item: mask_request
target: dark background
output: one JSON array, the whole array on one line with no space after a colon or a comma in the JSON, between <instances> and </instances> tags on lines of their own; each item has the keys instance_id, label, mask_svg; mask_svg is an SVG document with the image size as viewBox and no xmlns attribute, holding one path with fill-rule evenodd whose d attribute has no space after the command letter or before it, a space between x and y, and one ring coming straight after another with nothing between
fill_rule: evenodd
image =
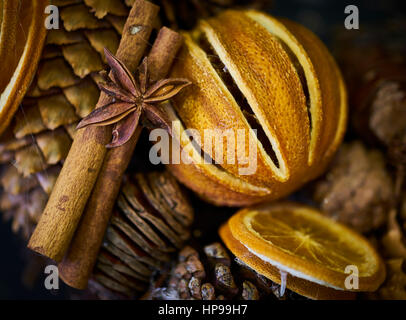
<instances>
[{"instance_id":1,"label":"dark background","mask_svg":"<svg viewBox=\"0 0 406 320\"><path fill-rule=\"evenodd\" d=\"M371 25L375 27L380 26L384 28L388 20L399 20L406 21L405 8L405 1L388 0L380 1L367 0L363 1L333 1L311 0L274 0L271 13L276 16L287 17L304 25L320 36L327 45L331 47L336 33L344 30L344 22L346 15L343 9L348 5L358 5L361 31ZM52 292L45 290L43 283L46 276L42 273L33 288L28 288L21 283L27 259L31 255L25 247L24 241L12 234L10 223L0 223L0 250L1 254L0 267L0 299L62 299L67 297L68 291L64 284L60 282L60 291ZM227 214L231 209L216 208L213 214L218 217ZM214 211L208 207L199 209L199 211ZM355 30L349 30L345 32L359 32ZM197 212L197 220L199 220L199 212Z\"/></svg>"}]
</instances>

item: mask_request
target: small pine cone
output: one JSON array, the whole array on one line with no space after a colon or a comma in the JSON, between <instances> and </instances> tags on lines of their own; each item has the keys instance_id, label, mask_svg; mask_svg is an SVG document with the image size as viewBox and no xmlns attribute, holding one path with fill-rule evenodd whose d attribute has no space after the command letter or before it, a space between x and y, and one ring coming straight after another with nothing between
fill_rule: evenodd
<instances>
[{"instance_id":1,"label":"small pine cone","mask_svg":"<svg viewBox=\"0 0 406 320\"><path fill-rule=\"evenodd\" d=\"M59 29L49 30L39 65L31 85L13 121L0 139L0 171L3 171L0 178L0 198L9 198L20 193L25 199L24 203L7 210L0 206L1 213L7 211L7 215L20 222L21 228L15 227L14 230L23 229L24 236L28 238L32 231L31 227L21 227L26 223L27 207L39 207L43 201L23 194L39 188L49 195L58 176L63 162L67 155L71 145L77 122L92 111L96 104L99 96L99 90L97 86L98 72L104 69L106 63L102 48L107 47L114 53L118 47L121 32L129 12L130 1L120 0L52 0L51 3L58 6L60 15Z\"/></svg>"},{"instance_id":2,"label":"small pine cone","mask_svg":"<svg viewBox=\"0 0 406 320\"><path fill-rule=\"evenodd\" d=\"M28 240L33 231L46 204L48 197L41 187L37 187L30 190L23 194L16 194L4 192L0 194L0 209L3 213L3 220L7 221L11 220L12 231L17 234L21 234L24 240ZM6 177L10 179L10 176Z\"/></svg>"},{"instance_id":3,"label":"small pine cone","mask_svg":"<svg viewBox=\"0 0 406 320\"><path fill-rule=\"evenodd\" d=\"M280 286L261 276L244 264L230 259L230 255L224 247L219 243L214 243L204 247L203 252L201 255L196 250L189 246L184 247L180 252L176 264L165 281L165 283L153 284L146 298L150 299L165 300L230 300L234 299L243 300L257 300L265 298L280 299L295 298L295 294L288 289L283 297L280 296Z\"/></svg>"},{"instance_id":4,"label":"small pine cone","mask_svg":"<svg viewBox=\"0 0 406 320\"><path fill-rule=\"evenodd\" d=\"M243 280L243 286L242 293L241 295L243 300L259 300L259 293L257 287L252 284L251 282L245 280L244 282Z\"/></svg>"},{"instance_id":5,"label":"small pine cone","mask_svg":"<svg viewBox=\"0 0 406 320\"><path fill-rule=\"evenodd\" d=\"M382 285L377 292L371 295L371 298L389 300L406 300L406 259L390 259L385 262L386 266L387 274L385 282Z\"/></svg>"},{"instance_id":6,"label":"small pine cone","mask_svg":"<svg viewBox=\"0 0 406 320\"><path fill-rule=\"evenodd\" d=\"M398 221L397 216L397 211L394 209L392 209L389 214L387 226L387 230L379 240L381 248L381 252L384 257L388 258L401 258L406 259L406 232L402 228Z\"/></svg>"},{"instance_id":7,"label":"small pine cone","mask_svg":"<svg viewBox=\"0 0 406 320\"><path fill-rule=\"evenodd\" d=\"M403 199L401 208L400 213L400 217L402 222L402 226L403 232L405 235L406 237L406 190L405 192L404 190L402 199Z\"/></svg>"},{"instance_id":8,"label":"small pine cone","mask_svg":"<svg viewBox=\"0 0 406 320\"><path fill-rule=\"evenodd\" d=\"M373 132L386 146L390 147L392 143L394 143L395 139L404 139L406 136L406 78L403 84L395 81L386 81L385 83L381 84L376 93L375 98L371 104L371 108L369 122L369 126ZM403 72L406 73L406 66Z\"/></svg>"},{"instance_id":9,"label":"small pine cone","mask_svg":"<svg viewBox=\"0 0 406 320\"><path fill-rule=\"evenodd\" d=\"M117 201L117 205L106 234L93 275L93 283L90 289L103 300L118 294L117 298L125 297L130 298L136 297L146 291L151 277L154 271L163 269L170 260L170 255L182 247L184 243L189 237L189 228L193 220L193 210L177 181L167 171L163 172L153 172L146 174L137 174L133 181L127 177L124 182ZM190 264L184 272L192 272L197 279L202 278L195 265ZM99 290L101 285L104 290Z\"/></svg>"},{"instance_id":10,"label":"small pine cone","mask_svg":"<svg viewBox=\"0 0 406 320\"><path fill-rule=\"evenodd\" d=\"M337 46L336 55L348 85L351 108L351 123L357 134L368 143L385 149L389 161L396 169L395 195L398 202L406 170L406 64L405 25L404 21L388 20L388 26L378 27L366 26L361 33L353 33L343 32Z\"/></svg>"},{"instance_id":11,"label":"small pine cone","mask_svg":"<svg viewBox=\"0 0 406 320\"><path fill-rule=\"evenodd\" d=\"M360 136L372 143L379 141L383 145L390 148L393 139L406 136L406 61L405 56L406 50L404 28L404 24L394 28L366 26L362 32L356 33L343 32L337 42L336 55L348 85L350 102L352 106L351 111L352 125Z\"/></svg>"},{"instance_id":12,"label":"small pine cone","mask_svg":"<svg viewBox=\"0 0 406 320\"><path fill-rule=\"evenodd\" d=\"M330 170L324 178L316 183L315 187L314 198L320 205L321 209L328 215L334 219L347 225L361 232L368 232L378 228L386 222L388 213L393 203L394 193L393 183L390 176L386 170L382 154L378 151L374 150L367 150L359 141L354 143L343 145L337 155L337 157Z\"/></svg>"}]
</instances>

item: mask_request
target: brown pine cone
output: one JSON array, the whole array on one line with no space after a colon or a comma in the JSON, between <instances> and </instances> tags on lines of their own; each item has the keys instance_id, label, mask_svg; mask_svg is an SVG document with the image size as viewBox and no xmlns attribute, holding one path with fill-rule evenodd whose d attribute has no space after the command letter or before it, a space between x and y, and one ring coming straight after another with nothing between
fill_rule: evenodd
<instances>
[{"instance_id":1,"label":"brown pine cone","mask_svg":"<svg viewBox=\"0 0 406 320\"><path fill-rule=\"evenodd\" d=\"M337 57L347 82L349 90L349 98L351 106L351 123L357 134L371 144L384 148L390 162L396 169L395 195L398 201L405 177L406 167L406 57L405 33L406 23L402 20L388 22L385 26L379 28L368 26L358 33L342 33L338 44Z\"/></svg>"},{"instance_id":2,"label":"brown pine cone","mask_svg":"<svg viewBox=\"0 0 406 320\"><path fill-rule=\"evenodd\" d=\"M6 211L6 218L13 219L13 230L22 229L25 237L29 237L32 230L32 224L42 212L46 203L44 199L49 195L60 171L62 163L69 151L77 121L91 112L97 103L99 92L96 83L99 71L105 68L103 48L107 46L113 53L117 49L121 32L129 10L130 1L120 0L53 0L51 3L58 6L61 19L59 29L49 30L39 66L31 86L13 122L0 140L0 165L2 172L0 178L0 211ZM24 201L13 201L20 195Z\"/></svg>"},{"instance_id":3,"label":"brown pine cone","mask_svg":"<svg viewBox=\"0 0 406 320\"><path fill-rule=\"evenodd\" d=\"M406 137L406 79L403 84L395 81L384 81L376 91L375 98L371 104L371 111L369 121L369 126L376 136L387 146L391 146L391 145L395 139L402 139ZM403 71L406 75L406 66Z\"/></svg>"},{"instance_id":4,"label":"brown pine cone","mask_svg":"<svg viewBox=\"0 0 406 320\"><path fill-rule=\"evenodd\" d=\"M131 298L137 297L147 289L153 271L163 269L165 264L171 260L171 254L180 249L190 236L189 228L193 220L193 210L183 190L172 176L166 172L153 172L146 174L137 174L133 180L127 178L123 184L111 222L106 232L105 238L92 279L89 283L89 289L101 299L126 297Z\"/></svg>"},{"instance_id":5,"label":"brown pine cone","mask_svg":"<svg viewBox=\"0 0 406 320\"><path fill-rule=\"evenodd\" d=\"M401 258L406 259L406 232L402 228L398 221L397 217L397 213L396 209L392 209L389 214L387 226L387 230L379 240L381 248L380 250L384 257L388 258Z\"/></svg>"},{"instance_id":6,"label":"brown pine cone","mask_svg":"<svg viewBox=\"0 0 406 320\"><path fill-rule=\"evenodd\" d=\"M25 240L28 240L38 222L43 209L47 201L48 197L47 195L41 188L37 187L24 194L15 195L7 193L3 193L0 198L0 204L1 210L4 210L3 217L5 221L11 220L12 231L17 234L20 233Z\"/></svg>"},{"instance_id":7,"label":"brown pine cone","mask_svg":"<svg viewBox=\"0 0 406 320\"><path fill-rule=\"evenodd\" d=\"M405 55L406 51L404 30L406 24L396 26L396 21L389 21L385 27L378 28L371 26L367 26L360 32L354 33L342 32L337 42L336 56L344 74L348 87L352 114L351 118L353 127L360 136L371 142L378 141L389 148L394 138L401 138L406 135L406 62Z\"/></svg>"},{"instance_id":8,"label":"brown pine cone","mask_svg":"<svg viewBox=\"0 0 406 320\"><path fill-rule=\"evenodd\" d=\"M394 189L392 180L389 174L386 170L384 160L382 154L376 150L367 150L364 145L359 142L342 145L331 168L323 179L317 182L315 186L314 199L319 203L322 210L328 215L336 220L345 224L361 232L368 232L378 228L386 222L388 213L393 204L394 196Z\"/></svg>"},{"instance_id":9,"label":"brown pine cone","mask_svg":"<svg viewBox=\"0 0 406 320\"><path fill-rule=\"evenodd\" d=\"M403 198L402 205L400 211L400 217L402 222L402 226L403 232L406 236L406 190L405 192L404 190L402 200Z\"/></svg>"},{"instance_id":10,"label":"brown pine cone","mask_svg":"<svg viewBox=\"0 0 406 320\"><path fill-rule=\"evenodd\" d=\"M371 296L376 299L395 300L406 300L406 259L398 259L390 259L385 262L386 266L387 274L386 280L376 293Z\"/></svg>"},{"instance_id":11,"label":"brown pine cone","mask_svg":"<svg viewBox=\"0 0 406 320\"><path fill-rule=\"evenodd\" d=\"M198 251L189 246L184 247L180 252L176 263L171 270L168 275L163 275L156 283L152 285L148 293L143 298L157 300L231 300L235 299L242 300L277 299L300 299L301 297L287 289L282 297L280 294L280 286L258 274L243 263L237 259L232 260L229 253L221 244L216 242L204 247L203 251L200 255Z\"/></svg>"}]
</instances>

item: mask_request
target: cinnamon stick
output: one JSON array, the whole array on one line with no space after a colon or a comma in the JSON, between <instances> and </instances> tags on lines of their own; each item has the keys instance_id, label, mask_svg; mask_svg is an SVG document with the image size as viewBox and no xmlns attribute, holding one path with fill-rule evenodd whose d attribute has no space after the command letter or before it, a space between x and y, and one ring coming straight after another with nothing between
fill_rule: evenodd
<instances>
[{"instance_id":1,"label":"cinnamon stick","mask_svg":"<svg viewBox=\"0 0 406 320\"><path fill-rule=\"evenodd\" d=\"M128 142L121 146L108 151L98 178L68 252L64 259L59 265L59 273L62 280L69 285L78 289L85 289L95 264L104 235L120 188L123 175L130 161L139 137L142 127L139 127L134 135ZM148 56L148 66L151 80L155 81L166 76L182 43L182 39L181 35L163 26L158 35L154 43Z\"/></svg>"},{"instance_id":2,"label":"cinnamon stick","mask_svg":"<svg viewBox=\"0 0 406 320\"><path fill-rule=\"evenodd\" d=\"M107 151L105 146L111 138L111 128L102 126L98 127L93 126L78 130L71 148L45 209L35 230L28 244L29 248L56 261L61 261L67 250L103 163ZM135 71L146 48L153 24L159 11L159 7L149 2L141 0L136 0L131 10L124 28L122 38L116 54L126 65L130 70ZM96 106L100 107L110 102L110 97L102 93Z\"/></svg>"}]
</instances>

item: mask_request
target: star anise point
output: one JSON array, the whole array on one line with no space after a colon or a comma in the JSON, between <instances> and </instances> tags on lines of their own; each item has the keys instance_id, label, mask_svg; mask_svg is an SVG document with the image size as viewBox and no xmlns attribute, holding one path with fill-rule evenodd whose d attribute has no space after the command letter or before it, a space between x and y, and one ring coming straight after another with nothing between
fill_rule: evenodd
<instances>
[{"instance_id":1,"label":"star anise point","mask_svg":"<svg viewBox=\"0 0 406 320\"><path fill-rule=\"evenodd\" d=\"M138 79L135 78L124 64L112 54L106 47L104 51L108 63L111 69L111 77L105 73L102 75L104 82L98 84L101 91L110 96L112 100L111 103L96 109L86 117L78 124L77 129L92 125L106 125L115 124L112 134L112 140L106 147L110 148L122 145L128 141L136 130L141 116L145 116L154 126L165 128L171 134L169 119L165 111L156 105L173 97L183 89L191 84L189 80L181 78L172 78L159 80L152 84L149 83L148 66L148 59L145 57L138 69Z\"/></svg>"}]
</instances>

